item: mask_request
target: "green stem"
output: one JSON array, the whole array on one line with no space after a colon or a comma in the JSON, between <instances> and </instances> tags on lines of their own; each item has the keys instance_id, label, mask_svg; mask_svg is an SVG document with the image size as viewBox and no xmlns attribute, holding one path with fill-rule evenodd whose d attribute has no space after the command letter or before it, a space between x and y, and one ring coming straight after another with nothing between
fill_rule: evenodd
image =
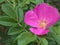
<instances>
[{"instance_id":1,"label":"green stem","mask_svg":"<svg viewBox=\"0 0 60 45\"><path fill-rule=\"evenodd\" d=\"M21 27L27 32L27 30L19 23L17 24Z\"/></svg>"}]
</instances>

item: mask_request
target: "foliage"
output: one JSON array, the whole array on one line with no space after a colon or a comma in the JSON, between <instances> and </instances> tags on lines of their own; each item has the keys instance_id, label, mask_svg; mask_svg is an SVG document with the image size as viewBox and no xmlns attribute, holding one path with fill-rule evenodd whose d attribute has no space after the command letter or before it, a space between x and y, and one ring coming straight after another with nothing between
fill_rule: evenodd
<instances>
[{"instance_id":1,"label":"foliage","mask_svg":"<svg viewBox=\"0 0 60 45\"><path fill-rule=\"evenodd\" d=\"M2 27L5 27L6 28L6 32L0 31L0 43L4 43L5 45L60 45L60 21L57 22L54 26L50 27L50 33L46 35L40 37L33 34L29 31L29 26L26 25L24 22L24 15L26 11L27 11L34 8L37 5L44 2L44 0L0 0L0 28ZM47 0L45 2L46 2L56 7L60 10L60 6L59 6L59 3L55 4L54 1L56 2L60 2L59 0L54 0L52 1L52 0ZM1 30L1 29L0 29Z\"/></svg>"}]
</instances>

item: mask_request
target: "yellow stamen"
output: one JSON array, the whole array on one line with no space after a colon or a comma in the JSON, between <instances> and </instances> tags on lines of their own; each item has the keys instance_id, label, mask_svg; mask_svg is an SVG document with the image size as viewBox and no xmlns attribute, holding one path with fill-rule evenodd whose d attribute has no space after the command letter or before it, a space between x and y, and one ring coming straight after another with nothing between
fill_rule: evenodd
<instances>
[{"instance_id":1,"label":"yellow stamen","mask_svg":"<svg viewBox=\"0 0 60 45\"><path fill-rule=\"evenodd\" d=\"M47 25L47 21L46 20L42 20L42 22L41 20L39 24L40 28L45 28Z\"/></svg>"},{"instance_id":2,"label":"yellow stamen","mask_svg":"<svg viewBox=\"0 0 60 45\"><path fill-rule=\"evenodd\" d=\"M43 22L40 23L40 28L45 28L47 24Z\"/></svg>"}]
</instances>

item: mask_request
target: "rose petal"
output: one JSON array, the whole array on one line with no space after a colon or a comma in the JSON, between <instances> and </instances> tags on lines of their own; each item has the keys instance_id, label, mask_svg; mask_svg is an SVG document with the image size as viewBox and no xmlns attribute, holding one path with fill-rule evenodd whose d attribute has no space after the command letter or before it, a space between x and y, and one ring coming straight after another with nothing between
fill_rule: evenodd
<instances>
[{"instance_id":1,"label":"rose petal","mask_svg":"<svg viewBox=\"0 0 60 45\"><path fill-rule=\"evenodd\" d=\"M44 35L48 33L50 31L48 30L37 28L30 28L30 31L35 34L38 35Z\"/></svg>"},{"instance_id":2,"label":"rose petal","mask_svg":"<svg viewBox=\"0 0 60 45\"><path fill-rule=\"evenodd\" d=\"M26 12L24 19L24 22L28 25L35 27L38 27L38 18L36 14L35 15L35 11L34 13L31 9L30 11Z\"/></svg>"},{"instance_id":3,"label":"rose petal","mask_svg":"<svg viewBox=\"0 0 60 45\"><path fill-rule=\"evenodd\" d=\"M49 23L48 26L51 26L55 24L59 19L59 13L57 8L56 10L56 8L45 3L44 3L37 5L34 9L35 13L36 13L41 20L41 18L44 19L48 20Z\"/></svg>"}]
</instances>

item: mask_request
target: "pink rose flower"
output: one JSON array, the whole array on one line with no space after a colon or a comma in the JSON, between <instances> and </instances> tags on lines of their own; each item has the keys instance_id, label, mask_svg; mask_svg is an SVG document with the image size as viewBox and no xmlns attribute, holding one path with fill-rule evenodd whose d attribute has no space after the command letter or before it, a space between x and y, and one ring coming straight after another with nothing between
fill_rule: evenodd
<instances>
[{"instance_id":1,"label":"pink rose flower","mask_svg":"<svg viewBox=\"0 0 60 45\"><path fill-rule=\"evenodd\" d=\"M24 19L24 21L26 24L31 26L30 31L35 34L38 35L44 35L48 33L50 31L46 29L53 25L57 22L59 18L59 13L57 8L56 10L56 8L45 3L43 3L38 5L32 10L30 10L26 12Z\"/></svg>"}]
</instances>

